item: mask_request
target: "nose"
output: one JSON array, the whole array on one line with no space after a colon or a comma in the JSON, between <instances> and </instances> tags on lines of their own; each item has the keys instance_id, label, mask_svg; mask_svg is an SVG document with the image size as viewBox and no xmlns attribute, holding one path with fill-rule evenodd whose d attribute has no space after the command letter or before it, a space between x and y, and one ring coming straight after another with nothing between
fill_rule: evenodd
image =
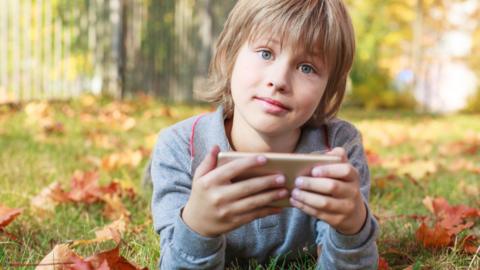
<instances>
[{"instance_id":1,"label":"nose","mask_svg":"<svg viewBox=\"0 0 480 270\"><path fill-rule=\"evenodd\" d=\"M283 61L279 59L270 65L267 82L267 87L273 91L286 92L290 90L289 65L287 61Z\"/></svg>"}]
</instances>

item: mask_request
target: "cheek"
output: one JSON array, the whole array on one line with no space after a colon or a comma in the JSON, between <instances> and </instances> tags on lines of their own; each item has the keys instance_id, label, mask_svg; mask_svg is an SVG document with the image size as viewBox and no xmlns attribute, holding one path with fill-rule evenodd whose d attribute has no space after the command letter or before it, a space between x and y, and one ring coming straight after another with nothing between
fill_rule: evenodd
<instances>
[{"instance_id":1,"label":"cheek","mask_svg":"<svg viewBox=\"0 0 480 270\"><path fill-rule=\"evenodd\" d=\"M256 59L249 55L240 55L237 59L232 74L231 87L232 91L240 91L243 93L247 91L246 87L254 85L259 83L261 76L260 71L256 62Z\"/></svg>"}]
</instances>

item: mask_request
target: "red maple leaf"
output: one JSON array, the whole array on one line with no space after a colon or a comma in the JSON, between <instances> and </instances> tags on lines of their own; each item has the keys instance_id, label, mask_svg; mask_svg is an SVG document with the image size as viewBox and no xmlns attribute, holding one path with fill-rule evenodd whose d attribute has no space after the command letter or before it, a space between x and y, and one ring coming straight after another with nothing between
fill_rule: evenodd
<instances>
[{"instance_id":1,"label":"red maple leaf","mask_svg":"<svg viewBox=\"0 0 480 270\"><path fill-rule=\"evenodd\" d=\"M418 241L422 243L425 247L430 248L435 248L446 247L451 244L451 237L447 231L447 230L442 227L437 223L433 229L428 227L423 221L421 225L416 232L416 237Z\"/></svg>"},{"instance_id":2,"label":"red maple leaf","mask_svg":"<svg viewBox=\"0 0 480 270\"><path fill-rule=\"evenodd\" d=\"M452 206L443 198L437 198L432 200L431 198L427 197L428 200L424 200L424 204L432 211L435 217L434 228L429 228L423 221L416 233L416 239L426 247L435 248L446 247L452 244L452 239L459 233L464 230L472 227L474 223L471 219L480 217L480 210L463 205ZM469 249L468 242L464 242L468 244L463 248L468 252Z\"/></svg>"}]
</instances>

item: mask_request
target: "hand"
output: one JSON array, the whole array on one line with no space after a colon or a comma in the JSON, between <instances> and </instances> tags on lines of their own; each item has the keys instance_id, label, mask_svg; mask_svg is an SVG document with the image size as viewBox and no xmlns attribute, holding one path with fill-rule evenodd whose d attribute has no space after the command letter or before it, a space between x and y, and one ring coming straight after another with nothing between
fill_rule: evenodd
<instances>
[{"instance_id":1,"label":"hand","mask_svg":"<svg viewBox=\"0 0 480 270\"><path fill-rule=\"evenodd\" d=\"M291 204L309 215L325 221L342 234L351 235L358 233L361 229L366 219L367 213L366 207L362 198L359 185L359 176L358 172L348 161L344 148L336 148L325 154L329 155L333 155L341 157L342 163L317 166L311 170L312 177L301 177L296 180L296 187L293 191L290 200Z\"/></svg>"},{"instance_id":2,"label":"hand","mask_svg":"<svg viewBox=\"0 0 480 270\"><path fill-rule=\"evenodd\" d=\"M270 215L279 213L281 208L267 206L273 202L288 197L288 192L285 186L285 178L280 175L272 175L253 178L231 183L231 180L244 171L254 167L266 164L266 157L248 158L235 160L217 168L216 160L219 149L216 145L198 167L193 178L191 194L182 212L182 217L185 223L194 231L206 237L215 237L232 230L255 219Z\"/></svg>"}]
</instances>

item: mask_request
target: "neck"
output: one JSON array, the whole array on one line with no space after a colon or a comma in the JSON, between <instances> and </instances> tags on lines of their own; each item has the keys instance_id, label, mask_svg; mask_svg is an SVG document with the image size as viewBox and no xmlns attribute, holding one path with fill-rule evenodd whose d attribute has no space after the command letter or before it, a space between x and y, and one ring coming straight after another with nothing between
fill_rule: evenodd
<instances>
[{"instance_id":1,"label":"neck","mask_svg":"<svg viewBox=\"0 0 480 270\"><path fill-rule=\"evenodd\" d=\"M296 146L301 134L300 128L294 130L290 132L279 135L262 134L250 128L246 128L246 124L241 127L235 124L231 118L225 121L225 128L229 142L233 150L240 152L268 152L291 153L295 151Z\"/></svg>"}]
</instances>

